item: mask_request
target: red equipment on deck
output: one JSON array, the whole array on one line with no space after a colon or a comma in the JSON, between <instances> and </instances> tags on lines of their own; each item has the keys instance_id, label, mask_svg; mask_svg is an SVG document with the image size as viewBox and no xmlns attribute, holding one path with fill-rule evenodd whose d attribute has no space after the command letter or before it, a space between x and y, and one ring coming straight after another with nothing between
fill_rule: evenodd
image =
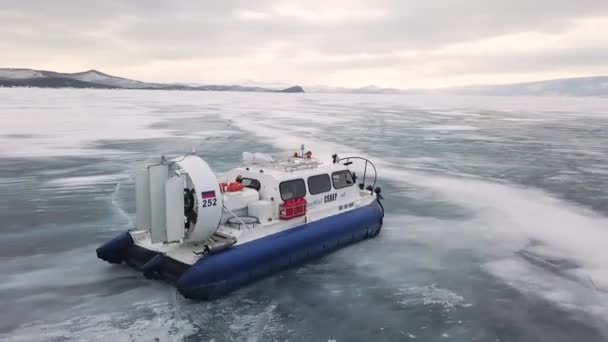
<instances>
[{"instance_id":1,"label":"red equipment on deck","mask_svg":"<svg viewBox=\"0 0 608 342\"><path fill-rule=\"evenodd\" d=\"M240 191L244 189L244 185L241 183L237 182L233 182L229 184L228 183L227 190L229 192L235 192Z\"/></svg>"},{"instance_id":2,"label":"red equipment on deck","mask_svg":"<svg viewBox=\"0 0 608 342\"><path fill-rule=\"evenodd\" d=\"M222 192L236 192L241 191L243 190L245 186L241 183L237 182L233 182L229 183L220 183L220 188Z\"/></svg>"},{"instance_id":3,"label":"red equipment on deck","mask_svg":"<svg viewBox=\"0 0 608 342\"><path fill-rule=\"evenodd\" d=\"M297 199L286 200L280 207L280 220L288 220L293 218L302 216L306 215L307 203L306 198L295 198Z\"/></svg>"}]
</instances>

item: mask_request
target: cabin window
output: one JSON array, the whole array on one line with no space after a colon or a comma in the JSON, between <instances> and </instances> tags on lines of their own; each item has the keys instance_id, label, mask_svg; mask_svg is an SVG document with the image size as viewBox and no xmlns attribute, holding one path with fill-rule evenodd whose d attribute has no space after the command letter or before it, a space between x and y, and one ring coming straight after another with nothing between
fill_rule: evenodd
<instances>
[{"instance_id":1,"label":"cabin window","mask_svg":"<svg viewBox=\"0 0 608 342\"><path fill-rule=\"evenodd\" d=\"M257 190L258 191L260 190L261 186L260 182L258 180L250 178L243 178L242 177L241 182L245 187Z\"/></svg>"},{"instance_id":2,"label":"cabin window","mask_svg":"<svg viewBox=\"0 0 608 342\"><path fill-rule=\"evenodd\" d=\"M296 179L292 180L286 181L280 183L279 187L282 200L286 201L297 198L301 198L306 196L306 188L305 183L303 179Z\"/></svg>"},{"instance_id":3,"label":"cabin window","mask_svg":"<svg viewBox=\"0 0 608 342\"><path fill-rule=\"evenodd\" d=\"M333 185L335 189L339 189L343 188L348 187L354 184L354 181L351 173L350 170L341 170L343 171L339 171L332 173L332 179Z\"/></svg>"},{"instance_id":4,"label":"cabin window","mask_svg":"<svg viewBox=\"0 0 608 342\"><path fill-rule=\"evenodd\" d=\"M314 195L329 191L331 190L331 183L329 175L325 174L318 175L312 176L308 178L308 186L310 194Z\"/></svg>"}]
</instances>

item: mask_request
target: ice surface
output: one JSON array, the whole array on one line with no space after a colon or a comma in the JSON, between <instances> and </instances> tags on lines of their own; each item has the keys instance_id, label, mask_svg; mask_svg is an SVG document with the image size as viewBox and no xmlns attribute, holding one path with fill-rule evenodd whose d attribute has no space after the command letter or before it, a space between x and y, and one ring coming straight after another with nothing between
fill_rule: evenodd
<instances>
[{"instance_id":1,"label":"ice surface","mask_svg":"<svg viewBox=\"0 0 608 342\"><path fill-rule=\"evenodd\" d=\"M172 114L170 110L158 113L144 103L133 107L128 98L118 94L114 97L98 92L85 90L75 96L73 90L58 89L54 90L19 88L13 89L0 89L0 98L2 102L0 109L0 137L3 141L0 145L0 155L18 157L51 157L77 155L95 155L104 153L93 146L93 142L158 138L172 136L168 130L152 129L151 125L164 121ZM40 102L32 105L23 99L33 96Z\"/></svg>"},{"instance_id":2,"label":"ice surface","mask_svg":"<svg viewBox=\"0 0 608 342\"><path fill-rule=\"evenodd\" d=\"M86 176L74 177L70 177L54 179L48 182L47 185L55 187L59 187L71 189L98 185L107 183L114 184L120 181L126 179L131 175L125 174L112 174L110 175Z\"/></svg>"},{"instance_id":3,"label":"ice surface","mask_svg":"<svg viewBox=\"0 0 608 342\"><path fill-rule=\"evenodd\" d=\"M602 244L608 240L607 145L608 100L600 99L393 96L389 95L266 94L90 90L0 89L0 212L5 228L0 250L5 261L0 265L1 302L6 309L0 316L0 339L34 342L47 335L49 339L104 340L212 340L233 339L282 340L438 340L444 335L456 340L598 340L607 316L608 254ZM161 154L200 150L211 163L225 169L239 164L243 151L290 155L303 144L319 159L329 160L332 154L368 156L378 167L387 212L384 229L379 238L349 247L319 261L275 276L212 303L195 303L184 300L167 284L148 280L126 268L109 266L95 259L94 247L130 226L133 211L131 171ZM577 266L562 274L531 264L516 253L532 244L545 257L567 259Z\"/></svg>"},{"instance_id":4,"label":"ice surface","mask_svg":"<svg viewBox=\"0 0 608 342\"><path fill-rule=\"evenodd\" d=\"M421 127L422 130L439 131L468 131L475 130L479 129L477 127L461 125L428 125L430 126L425 126Z\"/></svg>"},{"instance_id":5,"label":"ice surface","mask_svg":"<svg viewBox=\"0 0 608 342\"><path fill-rule=\"evenodd\" d=\"M608 288L608 255L604 245L608 238L608 218L574 204L560 200L538 189L528 189L512 184L458 177L447 177L407 170L388 160L362 152L347 143L338 143L298 134L300 127L295 120L289 120L291 112L271 111L262 117L241 112L221 114L237 124L239 128L270 142L277 147L286 151L302 142L316 153L327 156L336 151L344 151L348 154L362 155L372 159L379 167L381 177L398 184L414 184L425 193L429 193L438 200L447 201L471 210L475 213L475 217L466 228L469 234L465 235L459 231L443 232L455 239L470 235L471 231L487 240L491 244L523 247L529 240L541 241L558 253L581 263L580 272L591 278L599 288ZM582 289L562 288L553 284L554 292L544 288L534 288L534 282L522 281L521 273L508 268L488 267L494 275L510 281L514 279L521 281L512 284L528 289L538 289L537 293L549 299L559 298L560 304L573 304ZM454 131L479 130L474 126L438 124L420 126L421 130ZM502 114L499 118L528 123L543 121L535 118L511 118ZM594 295L595 300L608 308L608 295ZM545 282L544 275L532 269L528 272L536 276L535 281ZM553 115L550 120L563 120L571 115ZM567 291L570 301L557 294L561 291ZM597 304L585 301L591 310L596 311ZM596 114L597 108L589 116L598 116L608 119L608 115ZM468 247L484 249L489 246L474 244ZM524 108L529 111L546 105L542 102L540 106ZM336 119L332 117L325 124L335 123ZM608 310L603 313L608 321ZM581 102L575 101L577 105L586 106ZM425 156L427 161L436 161Z\"/></svg>"}]
</instances>

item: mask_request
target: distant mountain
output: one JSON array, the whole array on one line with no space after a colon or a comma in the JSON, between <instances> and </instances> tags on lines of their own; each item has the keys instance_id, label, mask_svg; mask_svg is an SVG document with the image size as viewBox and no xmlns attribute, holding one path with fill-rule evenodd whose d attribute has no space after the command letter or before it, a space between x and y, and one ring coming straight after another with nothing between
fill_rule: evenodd
<instances>
[{"instance_id":1,"label":"distant mountain","mask_svg":"<svg viewBox=\"0 0 608 342\"><path fill-rule=\"evenodd\" d=\"M271 89L280 90L288 88L292 86L292 85L286 83L278 82L260 82L252 80L243 80L241 81L237 81L236 83L243 86L254 87L268 88Z\"/></svg>"},{"instance_id":2,"label":"distant mountain","mask_svg":"<svg viewBox=\"0 0 608 342\"><path fill-rule=\"evenodd\" d=\"M162 88L167 85L154 83L147 83L106 74L96 70L90 70L88 71L70 74L52 73L47 72L47 75L53 77L66 77L80 81L85 82L105 85L110 87L119 88L135 89L148 88Z\"/></svg>"},{"instance_id":3,"label":"distant mountain","mask_svg":"<svg viewBox=\"0 0 608 342\"><path fill-rule=\"evenodd\" d=\"M426 89L405 89L383 88L375 86L369 86L358 88L328 87L326 86L306 86L307 91L313 93L341 93L364 94L443 94L494 96L608 96L608 76L598 76L594 77L567 78L542 81L497 85L478 85L446 88L430 90Z\"/></svg>"},{"instance_id":4,"label":"distant mountain","mask_svg":"<svg viewBox=\"0 0 608 342\"><path fill-rule=\"evenodd\" d=\"M421 90L412 89L408 90L404 89L388 88L380 87L372 85L356 88L338 87L334 87L319 85L312 86L306 86L307 92L314 93L336 93L359 94L416 94L424 92Z\"/></svg>"},{"instance_id":5,"label":"distant mountain","mask_svg":"<svg viewBox=\"0 0 608 342\"><path fill-rule=\"evenodd\" d=\"M50 88L93 88L110 89L115 87L106 85L86 82L64 77L36 77L34 78L28 78L6 79L0 78L0 87L27 87Z\"/></svg>"},{"instance_id":6,"label":"distant mountain","mask_svg":"<svg viewBox=\"0 0 608 342\"><path fill-rule=\"evenodd\" d=\"M467 95L484 95L507 96L515 95L524 96L608 96L608 76L598 76L594 77L568 78L531 82L499 85L488 85L468 86L444 89L442 91L454 94Z\"/></svg>"},{"instance_id":7,"label":"distant mountain","mask_svg":"<svg viewBox=\"0 0 608 342\"><path fill-rule=\"evenodd\" d=\"M300 86L291 86L280 83L266 83L247 80L234 85L210 85L193 83L181 84L148 83L114 76L95 70L76 73L62 73L41 70L0 68L0 87L83 88L126 89L149 89L172 90L207 91L273 92L286 93L302 93L306 91ZM433 90L384 88L372 85L358 88L332 87L319 85L313 86L306 86L307 92L318 93L375 94L433 94L442 93L462 95L529 96L604 96L608 97L608 76L598 76L594 77L568 78L522 83L495 85L480 85L446 88Z\"/></svg>"},{"instance_id":8,"label":"distant mountain","mask_svg":"<svg viewBox=\"0 0 608 342\"><path fill-rule=\"evenodd\" d=\"M286 87L283 89L273 89L267 88L236 85L197 85L175 84L151 83L143 82L119 77L106 74L96 70L74 73L60 73L51 71L27 69L0 68L0 87L29 87L52 88L91 88L114 89L147 89L170 90L214 91L270 92L293 93L303 93L304 89L300 86Z\"/></svg>"},{"instance_id":9,"label":"distant mountain","mask_svg":"<svg viewBox=\"0 0 608 342\"><path fill-rule=\"evenodd\" d=\"M285 89L279 90L276 92L287 93L303 93L304 91L304 89L302 87L298 86L294 86Z\"/></svg>"}]
</instances>

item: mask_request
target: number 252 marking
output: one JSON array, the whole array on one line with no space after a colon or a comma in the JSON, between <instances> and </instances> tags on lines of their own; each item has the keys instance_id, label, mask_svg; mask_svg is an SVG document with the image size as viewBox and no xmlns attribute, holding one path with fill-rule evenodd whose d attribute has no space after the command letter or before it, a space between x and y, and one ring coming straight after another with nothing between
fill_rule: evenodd
<instances>
[{"instance_id":1,"label":"number 252 marking","mask_svg":"<svg viewBox=\"0 0 608 342\"><path fill-rule=\"evenodd\" d=\"M202 199L202 206L203 208L208 207L217 206L217 199L215 198L211 198L213 199Z\"/></svg>"}]
</instances>

